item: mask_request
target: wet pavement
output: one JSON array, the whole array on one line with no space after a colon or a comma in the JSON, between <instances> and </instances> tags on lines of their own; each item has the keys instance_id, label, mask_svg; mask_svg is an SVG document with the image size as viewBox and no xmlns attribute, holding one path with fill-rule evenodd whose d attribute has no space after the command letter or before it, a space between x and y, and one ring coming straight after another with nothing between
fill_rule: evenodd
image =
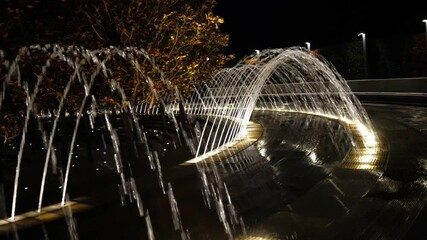
<instances>
[{"instance_id":1,"label":"wet pavement","mask_svg":"<svg viewBox=\"0 0 427 240\"><path fill-rule=\"evenodd\" d=\"M236 239L396 239L427 239L427 231L424 226L427 221L426 195L427 187L427 109L420 107L370 104L365 106L386 151L381 169L370 170L345 167L343 163L351 148L351 142L347 129L336 121L310 115L268 111L255 111L252 120L263 125L263 135L255 144L219 163L213 163L217 168L222 181L227 187L231 200L244 223L246 235L242 229L242 224L233 225ZM139 216L135 204L127 201L122 207L120 196L114 183L93 189L91 199L85 202L94 207L73 216L79 239L148 239L146 219ZM182 224L192 239L227 239L216 211L207 207L201 191L202 187L196 167L178 165L164 170L164 181L172 184L181 217ZM149 210L155 239L181 239L179 232L175 230L168 200L159 187L156 174L147 175L135 175L135 179L142 192L144 207ZM0 239L72 239L70 232L70 219L65 218L1 235ZM111 178L101 179L108 182Z\"/></svg>"},{"instance_id":2,"label":"wet pavement","mask_svg":"<svg viewBox=\"0 0 427 240\"><path fill-rule=\"evenodd\" d=\"M284 209L261 222L258 227L259 231L279 236L280 239L427 239L427 232L425 225L427 218L426 198L427 182L426 168L427 144L426 132L427 124L427 108L418 107L370 104L365 106L375 128L388 150L385 167L382 171L376 170L347 169L339 167L334 168L327 176L316 183L310 190Z\"/></svg>"}]
</instances>

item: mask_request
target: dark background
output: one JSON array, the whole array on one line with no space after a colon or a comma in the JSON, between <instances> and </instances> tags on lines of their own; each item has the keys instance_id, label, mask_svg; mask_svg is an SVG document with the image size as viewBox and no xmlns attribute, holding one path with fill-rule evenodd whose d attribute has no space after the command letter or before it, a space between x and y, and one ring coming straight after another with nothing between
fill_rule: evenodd
<instances>
[{"instance_id":1,"label":"dark background","mask_svg":"<svg viewBox=\"0 0 427 240\"><path fill-rule=\"evenodd\" d=\"M367 42L378 38L397 35L402 36L414 33L426 33L425 24L421 21L427 18L427 12L422 1L409 0L403 1L389 1L385 2L373 1L314 1L264 0L258 1L236 0L219 0L215 11L218 15L224 18L225 22L222 27L223 31L230 35L230 44L227 50L239 57L250 54L256 49L279 48L294 46L306 46L304 42L310 42L313 49L354 41L361 40L357 35L361 32L366 32Z\"/></svg>"}]
</instances>

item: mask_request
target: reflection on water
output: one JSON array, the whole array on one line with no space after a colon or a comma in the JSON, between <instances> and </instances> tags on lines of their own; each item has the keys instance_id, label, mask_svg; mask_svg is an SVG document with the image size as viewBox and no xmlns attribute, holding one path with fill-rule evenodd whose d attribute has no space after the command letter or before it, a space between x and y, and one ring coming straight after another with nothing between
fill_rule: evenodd
<instances>
[{"instance_id":1,"label":"reflection on water","mask_svg":"<svg viewBox=\"0 0 427 240\"><path fill-rule=\"evenodd\" d=\"M268 149L271 153L265 153L267 159L271 159L275 154L275 150L282 150L286 149L291 151L295 154L300 155L308 164L315 165L335 164L340 162L348 152L351 142L348 130L336 120L330 120L320 117L312 115L293 113L274 112L268 116L260 116L260 119L266 127L272 127L273 133L265 132L270 135L264 137L269 138L270 146ZM258 141L257 147L263 151L264 141ZM285 161L293 156L282 156L277 162Z\"/></svg>"},{"instance_id":2,"label":"reflection on water","mask_svg":"<svg viewBox=\"0 0 427 240\"><path fill-rule=\"evenodd\" d=\"M263 135L256 143L245 150L215 165L220 177L214 176L218 173L211 172L211 178L221 179L226 185L235 209L243 219L250 234L250 227L265 218L284 209L318 182L325 178L335 166L339 166L351 148L351 139L346 128L337 121L316 116L296 113L270 112L266 114L262 112L255 112L252 120L260 123L265 127Z\"/></svg>"},{"instance_id":3,"label":"reflection on water","mask_svg":"<svg viewBox=\"0 0 427 240\"><path fill-rule=\"evenodd\" d=\"M148 164L139 168L132 168L136 187L140 190L146 216L140 217L135 205L127 199L121 199L118 194L120 181L114 174L114 159L104 146L112 143L102 135L104 129L95 129L91 139L96 135L101 141L87 142L83 136L77 147L73 169L80 178L73 178L71 184L74 196L96 192L88 202L95 207L74 215L78 235L82 239L139 239L147 236L147 228L152 231L147 237L158 239L198 239L226 239L232 237L239 239L283 239L283 237L253 230L253 226L272 215L283 210L318 182L327 177L331 170L340 164L351 148L351 140L345 127L337 121L311 115L277 112L255 112L252 120L261 123L264 127L263 135L254 145L222 161L204 161L205 171L211 193L207 194L195 168L190 166L171 167L190 154L173 150L176 139L169 135L158 137L162 134L155 127L147 128L147 135L159 140L158 149L164 181L169 183L165 195L157 180L159 175L155 172L147 175ZM16 232L22 239L32 235L32 239L69 239L62 233L66 231L67 219L61 219ZM30 181L23 180L28 192L33 188ZM297 237L296 233L291 233L286 236L290 239ZM33 142L33 147L42 148L41 143ZM179 225L172 216L179 216L180 220ZM33 208L36 203L31 203L23 205ZM216 199L210 199L202 196L214 195ZM58 144L57 153L61 155L61 148ZM55 181L49 181L49 185L54 185ZM85 147L91 144L89 152ZM223 231L228 227L229 233ZM136 161L131 164L141 164Z\"/></svg>"}]
</instances>

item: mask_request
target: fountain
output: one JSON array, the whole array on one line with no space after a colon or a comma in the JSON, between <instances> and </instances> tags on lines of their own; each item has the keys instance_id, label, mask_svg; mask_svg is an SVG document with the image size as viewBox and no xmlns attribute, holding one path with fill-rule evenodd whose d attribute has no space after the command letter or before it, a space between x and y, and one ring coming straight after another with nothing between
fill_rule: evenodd
<instances>
[{"instance_id":1,"label":"fountain","mask_svg":"<svg viewBox=\"0 0 427 240\"><path fill-rule=\"evenodd\" d=\"M67 239L120 237L158 239L251 239L251 227L257 223L256 219L264 218L291 203L317 181L324 178L332 168L342 164L350 168L379 169L377 138L365 111L344 80L326 60L301 48L269 49L246 57L234 67L224 69L202 84L185 100L172 80L168 80L152 58L142 49L131 48L121 49L113 47L96 50L54 45L38 46L23 47L12 61L2 60L3 84L0 101L0 112L10 110L9 93L18 88L23 90L24 110L17 115L22 121L22 135L4 146L2 161L2 178L0 195L0 232L12 239L39 233L41 239L49 239L49 235L57 236L61 230L68 233ZM271 124L269 120L277 122L286 133L280 142L276 142L287 156L268 154L265 145L272 145L261 137L263 126ZM143 79L141 89L151 94L142 97L128 96L128 86L123 86L120 79L126 76ZM118 226L115 217L125 222L134 222L138 229L126 225L125 232L114 233L107 231L109 227ZM299 169L311 176L302 181L292 174L284 174L285 169ZM251 210L252 206L259 206L259 201L268 201L270 207L261 212ZM114 218L98 225L105 230L86 224L103 218ZM51 229L56 222L62 223L59 231ZM96 209L111 209L115 216ZM51 106L40 105L53 97ZM55 89L56 96L49 95L49 88ZM117 62L126 67L122 69L116 67ZM244 144L252 133L255 137ZM119 100L111 104L112 97Z\"/></svg>"}]
</instances>

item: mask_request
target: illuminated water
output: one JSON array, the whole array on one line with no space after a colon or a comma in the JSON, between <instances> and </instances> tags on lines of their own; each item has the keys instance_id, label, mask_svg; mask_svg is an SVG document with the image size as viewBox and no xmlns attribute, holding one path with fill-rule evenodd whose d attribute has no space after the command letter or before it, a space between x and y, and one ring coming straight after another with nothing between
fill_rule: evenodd
<instances>
[{"instance_id":1,"label":"illuminated water","mask_svg":"<svg viewBox=\"0 0 427 240\"><path fill-rule=\"evenodd\" d=\"M120 198L121 206L133 206L145 225L145 235L151 240L162 234L153 230L159 226L158 213L145 205L144 198L149 198L146 189L152 189L154 180L164 204L170 208L173 229L178 233L180 239L190 239L201 234L191 232L183 219L177 195L186 191L181 188L177 193L172 176L165 176L176 165L190 159L196 162L203 201L207 208L215 212L224 235L231 239L247 233L245 220L251 222L255 217L245 217L244 204L238 199L235 186L247 181L246 171L251 171L251 164L262 164L269 170L272 156L266 155L261 141L257 143L256 152L244 157L230 157L226 163L217 163L203 157L245 137L248 124L255 110L270 110L318 115L357 126L361 134L375 142L375 136L365 111L344 80L326 60L298 48L266 50L247 57L234 67L222 70L201 86L185 101L171 79L166 79L160 69L144 50L132 48L123 49L109 48L92 51L72 46L45 45L23 48L13 61L3 61L2 71L4 75L0 111L4 110L7 102L6 96L12 84L21 85L25 91L26 107L24 118L24 134L8 147L14 173L7 172L1 205L5 206L2 214L11 222L21 213L31 210L42 212L44 207L56 203L66 206L68 201L81 196L91 196L92 192L107 188ZM331 138L326 145L334 146L329 149L337 159L330 160L337 165L349 151L349 146L358 147L348 130L341 129L335 120L327 120L335 123L318 123ZM321 146L315 138L304 143L306 137L295 133L279 144L302 153L301 158L310 161L309 166L326 165L327 157L320 158L317 149ZM121 75L113 65L117 62L124 64L130 75L143 79L144 86L150 90L156 103L152 105L148 99L133 100L125 91L118 80ZM44 106L37 103L58 71L70 73L63 79L55 79L61 86L55 106ZM119 98L124 107L115 110L102 103L104 98L98 91L100 81L113 94ZM65 218L70 239L78 239L79 230L70 211ZM155 86L159 83L168 86L169 92L159 95ZM299 122L300 126L290 126L290 129L303 129L313 123L307 120ZM67 110L68 104L78 104L77 112ZM182 101L185 116L180 116L178 101ZM148 70L156 73L156 81L147 75ZM149 62L149 69L141 69L142 62ZM28 72L36 74L35 78L27 80ZM309 127L307 137L313 133L313 127ZM144 184L145 175L152 180ZM74 102L76 93L80 102ZM372 144L366 140L365 145Z\"/></svg>"}]
</instances>

